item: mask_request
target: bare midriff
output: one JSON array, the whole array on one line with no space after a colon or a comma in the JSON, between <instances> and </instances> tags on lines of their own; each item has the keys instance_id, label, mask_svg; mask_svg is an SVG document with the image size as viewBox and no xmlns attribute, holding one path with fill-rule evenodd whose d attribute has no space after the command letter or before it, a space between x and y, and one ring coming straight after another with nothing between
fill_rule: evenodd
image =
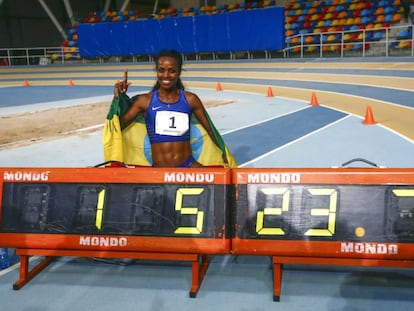
<instances>
[{"instance_id":1,"label":"bare midriff","mask_svg":"<svg viewBox=\"0 0 414 311\"><path fill-rule=\"evenodd\" d=\"M177 142L169 142L155 143L151 144L152 152L153 167L177 167L189 159L190 156L192 156L192 149L189 141L179 141ZM196 162L191 167L198 167L202 166Z\"/></svg>"}]
</instances>

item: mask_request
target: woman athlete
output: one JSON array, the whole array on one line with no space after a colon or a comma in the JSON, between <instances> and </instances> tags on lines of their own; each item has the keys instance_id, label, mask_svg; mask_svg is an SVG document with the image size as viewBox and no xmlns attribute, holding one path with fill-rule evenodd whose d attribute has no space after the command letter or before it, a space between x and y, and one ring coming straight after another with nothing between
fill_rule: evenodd
<instances>
[{"instance_id":1,"label":"woman athlete","mask_svg":"<svg viewBox=\"0 0 414 311\"><path fill-rule=\"evenodd\" d=\"M190 121L193 113L216 145L218 146L218 143L209 124L205 109L201 101L197 95L191 92L185 91L182 82L180 78L182 69L182 57L176 50L163 50L155 57L156 73L157 81L151 92L137 96L136 100L132 104L127 112L120 117L121 129L124 129L134 121L138 114L143 113L144 115L148 134L151 145L152 159L154 167L202 167L202 165L193 158L190 140ZM125 93L129 85L127 78L127 70L124 73L124 80L115 84L114 97L117 98L120 93ZM223 160L226 166L228 166L228 161L225 153L223 153Z\"/></svg>"}]
</instances>

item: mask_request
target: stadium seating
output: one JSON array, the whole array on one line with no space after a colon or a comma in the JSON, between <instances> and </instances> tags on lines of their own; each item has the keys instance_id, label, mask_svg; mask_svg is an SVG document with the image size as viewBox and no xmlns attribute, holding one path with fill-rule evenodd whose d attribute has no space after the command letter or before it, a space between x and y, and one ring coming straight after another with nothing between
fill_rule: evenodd
<instances>
[{"instance_id":1,"label":"stadium seating","mask_svg":"<svg viewBox=\"0 0 414 311\"><path fill-rule=\"evenodd\" d=\"M293 3L286 5L286 16L287 28L290 29L293 22L296 35L302 29L307 29L308 34L319 30L316 28L326 28L330 26L343 26L343 30L348 30L354 26L366 26L370 24L382 24L383 27L388 27L392 24L398 23L401 19L401 13L402 9L398 0L365 1L366 0L343 0L313 1L297 0ZM310 12L311 5L315 9L313 14L306 16L306 12ZM300 21L308 21L316 22L313 26Z\"/></svg>"},{"instance_id":2,"label":"stadium seating","mask_svg":"<svg viewBox=\"0 0 414 311\"><path fill-rule=\"evenodd\" d=\"M294 40L292 39L287 41L290 50L294 52L294 42L304 42L307 44L312 40L305 37L309 34L322 33L320 34L330 33L326 36L322 36L322 43L329 45L323 47L323 51L335 51L342 43L344 51L359 51L363 49L368 49L372 46L365 42L384 40L386 29L393 25L398 24L401 20L403 11L400 0L382 0L378 1L358 0L335 0L319 1L291 0L285 9L287 29L286 36L300 36L305 39ZM393 44L401 48L410 46L406 43ZM314 49L307 48L303 51L313 51ZM340 31L342 35L335 33ZM353 42L353 44L348 44L348 42Z\"/></svg>"},{"instance_id":3,"label":"stadium seating","mask_svg":"<svg viewBox=\"0 0 414 311\"><path fill-rule=\"evenodd\" d=\"M360 48L370 48L369 44L362 44L362 42L377 41L382 40L384 36L384 29L400 22L402 18L402 8L400 0L382 0L378 1L358 0L330 0L322 1L290 0L285 6L285 15L287 44L291 47L297 45L316 45L305 49L305 51L314 52L319 51L316 44L326 43L334 45L322 48L323 50L338 51L338 43L344 43L345 50L360 50ZM150 16L141 16L139 10L110 11L102 12L90 12L88 16L79 19L77 23L88 23L115 22L133 20L140 18L147 18L158 19L200 15L219 14L243 10L261 9L277 5L275 0L269 0L253 1L222 5L175 8L164 8L160 9ZM68 38L62 45L69 48L77 47L77 41L76 24L68 32ZM361 44L346 45L349 42L361 42ZM395 43L392 47L401 46ZM74 58L79 57L72 53ZM301 50L291 48L296 51Z\"/></svg>"}]
</instances>

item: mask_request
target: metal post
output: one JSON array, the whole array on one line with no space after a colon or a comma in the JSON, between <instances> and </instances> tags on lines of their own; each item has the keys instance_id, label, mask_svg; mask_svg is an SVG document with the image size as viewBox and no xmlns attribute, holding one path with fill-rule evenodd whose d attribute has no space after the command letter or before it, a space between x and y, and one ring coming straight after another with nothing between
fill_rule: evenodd
<instances>
[{"instance_id":1,"label":"metal post","mask_svg":"<svg viewBox=\"0 0 414 311\"><path fill-rule=\"evenodd\" d=\"M45 0L38 0L41 5L60 33L64 39L65 41L67 38L67 36L63 28L55 17L53 13L44 1Z\"/></svg>"},{"instance_id":2,"label":"metal post","mask_svg":"<svg viewBox=\"0 0 414 311\"><path fill-rule=\"evenodd\" d=\"M158 0L156 0L154 4L153 12L152 12L153 14L154 16L157 11L158 5Z\"/></svg>"},{"instance_id":3,"label":"metal post","mask_svg":"<svg viewBox=\"0 0 414 311\"><path fill-rule=\"evenodd\" d=\"M72 27L73 26L75 22L75 20L71 6L69 0L63 0L66 10L66 11L71 22Z\"/></svg>"},{"instance_id":4,"label":"metal post","mask_svg":"<svg viewBox=\"0 0 414 311\"><path fill-rule=\"evenodd\" d=\"M130 0L125 0L122 5L120 9L122 11L126 10L126 9L128 6L130 2Z\"/></svg>"}]
</instances>

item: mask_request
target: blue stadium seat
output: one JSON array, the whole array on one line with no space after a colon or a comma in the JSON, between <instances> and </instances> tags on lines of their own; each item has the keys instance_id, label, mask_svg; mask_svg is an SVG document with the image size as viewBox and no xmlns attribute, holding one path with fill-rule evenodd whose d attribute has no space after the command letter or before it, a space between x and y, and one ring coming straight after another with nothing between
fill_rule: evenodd
<instances>
[{"instance_id":1,"label":"blue stadium seat","mask_svg":"<svg viewBox=\"0 0 414 311\"><path fill-rule=\"evenodd\" d=\"M381 40L383 37L383 33L380 31L376 32L375 32L373 36L373 39L376 40Z\"/></svg>"}]
</instances>

